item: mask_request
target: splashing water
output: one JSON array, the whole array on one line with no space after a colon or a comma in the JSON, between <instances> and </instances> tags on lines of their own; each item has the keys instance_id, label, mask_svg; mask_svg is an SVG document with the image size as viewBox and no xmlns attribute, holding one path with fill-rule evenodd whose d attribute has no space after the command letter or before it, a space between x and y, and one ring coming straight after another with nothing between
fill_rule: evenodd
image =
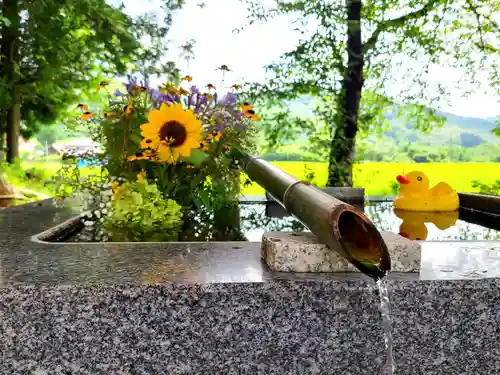
<instances>
[{"instance_id":1,"label":"splashing water","mask_svg":"<svg viewBox=\"0 0 500 375\"><path fill-rule=\"evenodd\" d=\"M380 302L380 310L382 318L384 335L385 347L386 347L387 359L385 367L385 375L394 375L395 371L395 365L393 355L393 342L391 326L392 326L392 322L390 312L390 303L388 290L387 285L385 278L376 280L377 286L379 290Z\"/></svg>"}]
</instances>

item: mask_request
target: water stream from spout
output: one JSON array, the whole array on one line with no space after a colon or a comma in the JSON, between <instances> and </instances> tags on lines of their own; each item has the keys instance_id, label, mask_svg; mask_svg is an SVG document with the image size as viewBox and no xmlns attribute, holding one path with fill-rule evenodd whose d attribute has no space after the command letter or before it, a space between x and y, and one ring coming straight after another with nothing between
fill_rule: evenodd
<instances>
[{"instance_id":1,"label":"water stream from spout","mask_svg":"<svg viewBox=\"0 0 500 375\"><path fill-rule=\"evenodd\" d=\"M382 318L384 339L385 343L386 352L386 356L385 375L394 375L395 371L395 365L393 355L392 321L391 317L390 304L388 289L387 284L386 277L378 279L376 283L379 290L380 302L380 310Z\"/></svg>"}]
</instances>

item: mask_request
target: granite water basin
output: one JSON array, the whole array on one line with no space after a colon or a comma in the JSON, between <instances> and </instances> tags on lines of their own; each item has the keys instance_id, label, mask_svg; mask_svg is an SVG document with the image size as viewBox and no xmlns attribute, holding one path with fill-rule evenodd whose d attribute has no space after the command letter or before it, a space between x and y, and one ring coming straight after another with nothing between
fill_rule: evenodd
<instances>
[{"instance_id":1,"label":"granite water basin","mask_svg":"<svg viewBox=\"0 0 500 375\"><path fill-rule=\"evenodd\" d=\"M134 243L53 243L31 240L31 236L55 226L76 215L46 201L0 210L0 331L0 374L100 375L121 374L204 374L279 375L320 374L383 375L386 355L378 295L373 281L359 273L290 274L271 272L260 260L260 242ZM393 318L392 330L396 374L433 375L496 374L500 365L500 346L496 328L499 324L500 241L422 241L422 260L420 273L390 273L388 283ZM481 279L468 271L472 265L481 271Z\"/></svg>"}]
</instances>

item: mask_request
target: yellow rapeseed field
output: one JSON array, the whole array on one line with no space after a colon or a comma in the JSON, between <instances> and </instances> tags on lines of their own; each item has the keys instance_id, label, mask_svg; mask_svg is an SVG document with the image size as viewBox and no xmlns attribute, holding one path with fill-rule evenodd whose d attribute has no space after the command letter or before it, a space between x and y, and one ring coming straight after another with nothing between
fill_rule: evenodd
<instances>
[{"instance_id":1,"label":"yellow rapeseed field","mask_svg":"<svg viewBox=\"0 0 500 375\"><path fill-rule=\"evenodd\" d=\"M500 178L500 163L423 163L419 164L413 163L378 163L374 162L357 164L354 169L354 186L359 187L364 187L368 195L377 195L392 194L391 186L396 180L397 175L417 170L423 172L429 177L431 184L436 184L442 181L448 183L459 192L473 192L472 181L477 179L483 183L491 183ZM299 179L304 179L306 172L305 165L315 173L314 183L319 186L324 186L327 179L327 163L301 162L273 162L273 164ZM263 190L255 184L244 189L243 193L249 195L258 195L263 194Z\"/></svg>"},{"instance_id":2,"label":"yellow rapeseed field","mask_svg":"<svg viewBox=\"0 0 500 375\"><path fill-rule=\"evenodd\" d=\"M473 180L478 180L484 183L491 183L500 178L500 163L423 163L419 164L413 163L374 163L361 163L354 166L354 183L356 187L364 187L368 195L383 195L392 193L391 184L395 183L396 176L416 170L421 171L427 174L433 184L443 181L448 183L459 192L473 192L474 190L471 185ZM299 179L304 179L307 172L306 166L315 173L314 183L319 186L324 186L327 179L327 163L309 162L271 162L275 165ZM60 163L42 163L24 162L22 167L27 168L34 167L46 169L47 175L53 175L59 167ZM243 188L243 195L264 195L264 190L255 184L248 187ZM81 174L86 175L94 171L85 167Z\"/></svg>"}]
</instances>

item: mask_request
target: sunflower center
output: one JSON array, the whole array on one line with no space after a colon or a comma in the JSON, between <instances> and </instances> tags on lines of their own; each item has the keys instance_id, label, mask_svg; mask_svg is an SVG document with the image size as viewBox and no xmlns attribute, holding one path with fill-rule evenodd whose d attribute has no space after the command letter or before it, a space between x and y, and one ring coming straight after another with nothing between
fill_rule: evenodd
<instances>
[{"instance_id":1,"label":"sunflower center","mask_svg":"<svg viewBox=\"0 0 500 375\"><path fill-rule=\"evenodd\" d=\"M186 129L184 125L177 121L166 121L162 126L159 132L160 138L161 140L165 140L169 143L171 147L176 147L180 146L184 143L187 138L187 133Z\"/></svg>"}]
</instances>

